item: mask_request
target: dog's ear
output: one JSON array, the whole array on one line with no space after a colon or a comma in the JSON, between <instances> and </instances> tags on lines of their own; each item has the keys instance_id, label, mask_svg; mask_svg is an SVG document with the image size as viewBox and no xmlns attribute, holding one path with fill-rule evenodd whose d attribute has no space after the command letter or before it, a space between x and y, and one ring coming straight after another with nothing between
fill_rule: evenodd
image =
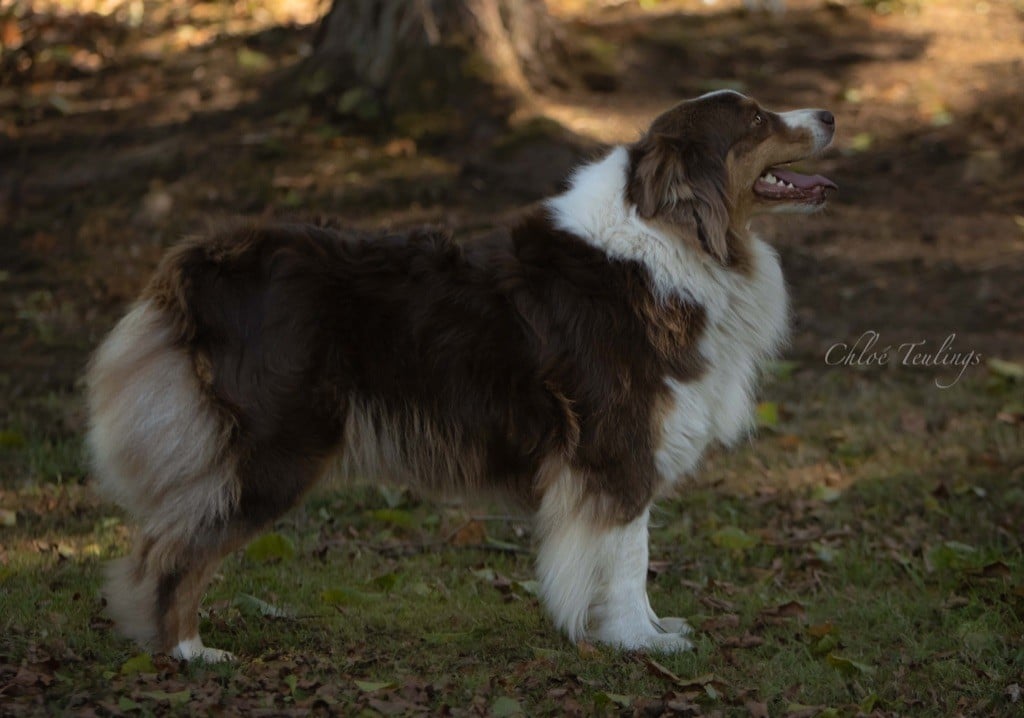
<instances>
[{"instance_id":1,"label":"dog's ear","mask_svg":"<svg viewBox=\"0 0 1024 718\"><path fill-rule=\"evenodd\" d=\"M677 138L655 133L631 148L630 174L627 187L629 197L636 205L639 216L648 220L657 220L683 235L696 240L711 256L724 265L730 262L728 243L729 214L724 163L711 151L704 151Z\"/></svg>"}]
</instances>

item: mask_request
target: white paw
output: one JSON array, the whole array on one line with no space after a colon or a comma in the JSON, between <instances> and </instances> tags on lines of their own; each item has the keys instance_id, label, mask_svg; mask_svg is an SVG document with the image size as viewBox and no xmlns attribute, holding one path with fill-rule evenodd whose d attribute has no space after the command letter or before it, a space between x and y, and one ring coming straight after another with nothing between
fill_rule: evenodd
<instances>
[{"instance_id":1,"label":"white paw","mask_svg":"<svg viewBox=\"0 0 1024 718\"><path fill-rule=\"evenodd\" d=\"M694 646L692 642L679 633L663 633L654 635L648 644L638 649L652 652L663 653L677 653L692 650Z\"/></svg>"},{"instance_id":2,"label":"white paw","mask_svg":"<svg viewBox=\"0 0 1024 718\"><path fill-rule=\"evenodd\" d=\"M205 646L200 637L196 636L182 641L170 652L172 656L181 660L205 662L209 664L235 661L237 656L227 651Z\"/></svg>"},{"instance_id":3,"label":"white paw","mask_svg":"<svg viewBox=\"0 0 1024 718\"><path fill-rule=\"evenodd\" d=\"M693 630L685 619L677 617L663 617L655 619L654 623L665 633L677 634L685 636L691 634Z\"/></svg>"},{"instance_id":4,"label":"white paw","mask_svg":"<svg viewBox=\"0 0 1024 718\"><path fill-rule=\"evenodd\" d=\"M693 644L684 637L684 631L688 632L692 629L683 619L672 618L670 619L661 619L658 624L648 620L641 620L635 623L628 623L624 621L615 621L607 622L592 634L597 641L627 650L673 653L693 649ZM665 626L660 625L664 622Z\"/></svg>"}]
</instances>

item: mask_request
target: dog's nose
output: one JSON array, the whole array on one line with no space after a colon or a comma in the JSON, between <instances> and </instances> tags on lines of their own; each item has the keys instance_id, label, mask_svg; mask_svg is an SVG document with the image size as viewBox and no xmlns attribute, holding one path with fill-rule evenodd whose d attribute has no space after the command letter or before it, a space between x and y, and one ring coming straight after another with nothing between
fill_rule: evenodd
<instances>
[{"instance_id":1,"label":"dog's nose","mask_svg":"<svg viewBox=\"0 0 1024 718\"><path fill-rule=\"evenodd\" d=\"M835 126L835 118L832 112L825 110L820 110L817 114L818 120L823 124L829 126Z\"/></svg>"}]
</instances>

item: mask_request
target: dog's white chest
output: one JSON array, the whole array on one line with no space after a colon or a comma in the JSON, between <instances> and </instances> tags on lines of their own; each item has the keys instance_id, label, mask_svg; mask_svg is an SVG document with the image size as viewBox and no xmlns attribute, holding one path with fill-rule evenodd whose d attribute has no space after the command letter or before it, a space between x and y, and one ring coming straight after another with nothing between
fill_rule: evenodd
<instances>
[{"instance_id":1,"label":"dog's white chest","mask_svg":"<svg viewBox=\"0 0 1024 718\"><path fill-rule=\"evenodd\" d=\"M741 277L723 272L708 276L708 281L693 288L694 297L703 304L707 313L705 334L699 346L708 368L698 380L690 382L667 381L670 391L670 408L663 422L656 457L656 465L663 479L672 482L694 469L707 445L716 440L728 445L747 433L752 425L754 394L759 371L766 360L773 356L785 338L788 321L788 302L778 257L772 249L758 239L753 242L754 271L751 276Z\"/></svg>"}]
</instances>

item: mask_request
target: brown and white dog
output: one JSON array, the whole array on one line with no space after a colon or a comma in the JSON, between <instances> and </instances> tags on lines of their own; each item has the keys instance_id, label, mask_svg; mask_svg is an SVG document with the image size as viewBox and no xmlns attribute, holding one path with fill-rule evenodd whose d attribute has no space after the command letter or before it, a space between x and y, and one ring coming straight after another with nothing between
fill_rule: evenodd
<instances>
[{"instance_id":1,"label":"brown and white dog","mask_svg":"<svg viewBox=\"0 0 1024 718\"><path fill-rule=\"evenodd\" d=\"M748 231L748 219L760 211L816 211L835 184L776 167L823 151L834 135L834 117L823 109L773 113L738 93L721 91L681 103L658 117L641 139L575 171L567 190L510 229L460 243L432 230L380 237L311 225L270 223L238 227L188 241L168 253L141 298L98 349L89 370L90 444L98 488L132 514L140 526L133 553L111 565L105 590L111 613L124 632L149 648L212 662L232 655L203 645L198 633L198 606L218 561L292 507L330 466L341 464L350 474L406 482L431 493L498 492L534 512L540 596L556 625L575 641L585 637L629 649L675 651L690 648L685 620L658 618L647 598L648 518L652 501L694 469L710 442L733 442L748 430L757 370L784 340L789 310L777 254Z\"/></svg>"}]
</instances>

